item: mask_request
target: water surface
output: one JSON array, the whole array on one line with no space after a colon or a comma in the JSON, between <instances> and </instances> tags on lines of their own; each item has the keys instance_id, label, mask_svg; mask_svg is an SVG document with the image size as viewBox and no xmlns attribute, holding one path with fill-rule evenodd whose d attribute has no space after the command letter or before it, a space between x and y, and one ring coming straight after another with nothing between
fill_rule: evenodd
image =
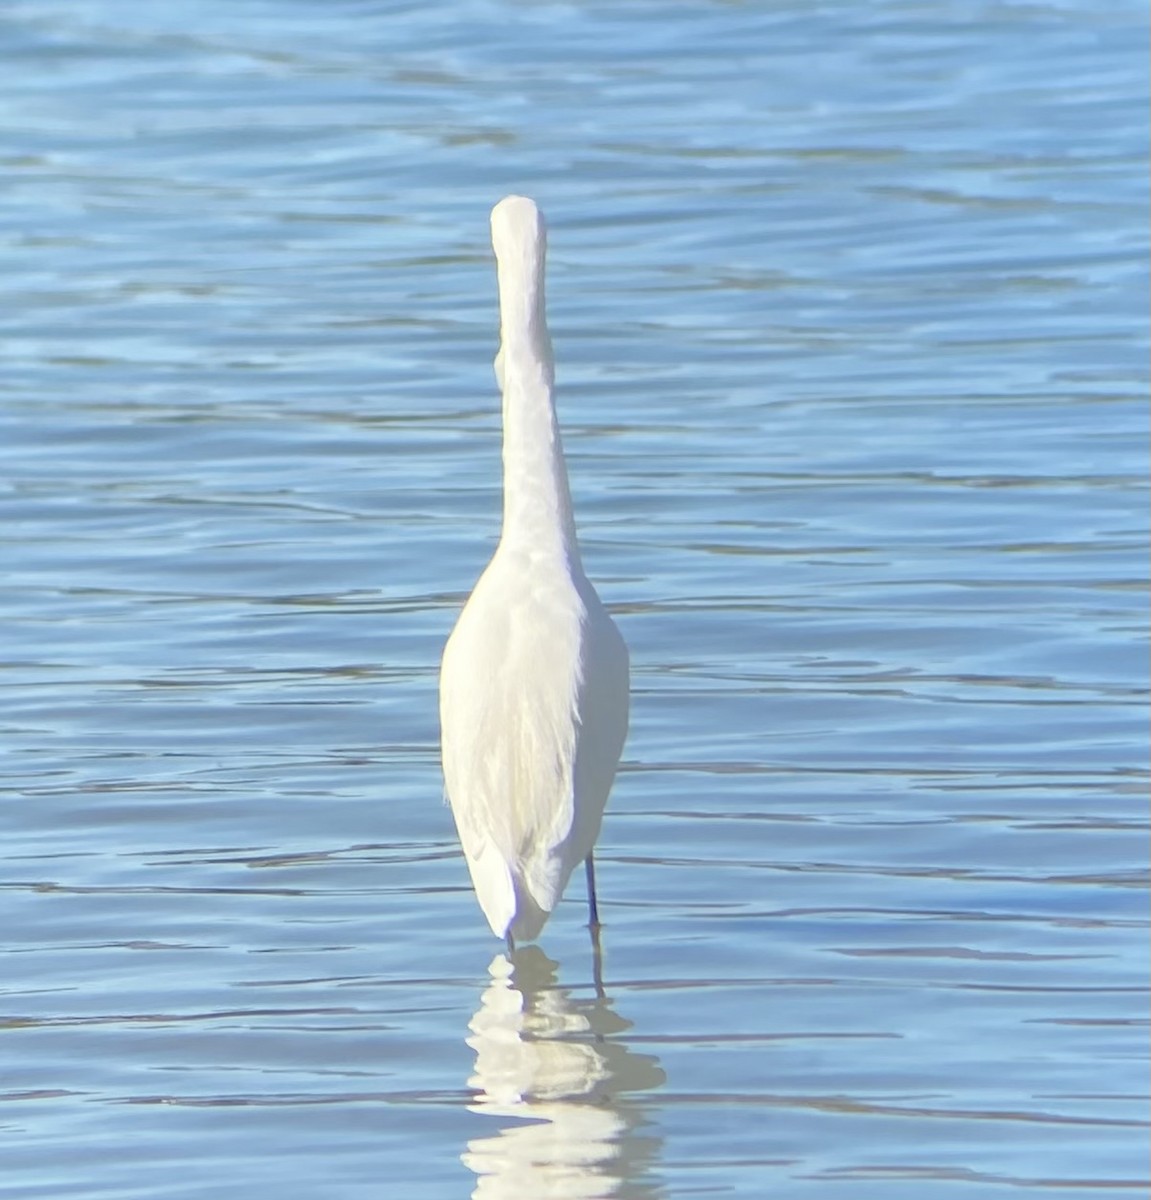
<instances>
[{"instance_id":1,"label":"water surface","mask_svg":"<svg viewBox=\"0 0 1151 1200\"><path fill-rule=\"evenodd\" d=\"M1082 3L541 3L140 5L108 0L10 4L0 20L7 67L0 260L7 296L0 424L1 738L0 1197L216 1198L598 1196L974 1197L1136 1195L1146 1187L1146 95L1144 7ZM535 195L551 221L550 292L565 437L586 561L633 651L633 727L600 847L607 995L596 997L577 884L536 946L506 960L475 907L440 790L434 684L441 644L499 532L498 404L491 372L496 316L487 209L513 189Z\"/></svg>"}]
</instances>

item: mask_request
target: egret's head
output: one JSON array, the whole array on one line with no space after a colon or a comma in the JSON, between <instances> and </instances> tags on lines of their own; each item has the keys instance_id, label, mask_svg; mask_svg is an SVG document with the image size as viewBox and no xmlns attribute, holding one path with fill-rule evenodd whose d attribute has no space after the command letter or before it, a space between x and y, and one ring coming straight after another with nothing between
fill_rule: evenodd
<instances>
[{"instance_id":1,"label":"egret's head","mask_svg":"<svg viewBox=\"0 0 1151 1200\"><path fill-rule=\"evenodd\" d=\"M524 196L512 195L500 201L493 209L491 215L492 244L498 261L510 263L529 261L542 257L546 244L546 226L542 215L534 201Z\"/></svg>"},{"instance_id":2,"label":"egret's head","mask_svg":"<svg viewBox=\"0 0 1151 1200\"><path fill-rule=\"evenodd\" d=\"M496 364L496 372L502 390L506 387L508 376L508 355L516 358L521 374L530 368L538 375L540 368L549 387L554 377L544 304L546 229L542 214L532 199L515 195L503 199L493 208L491 216L492 240L496 256L501 322L501 352Z\"/></svg>"}]
</instances>

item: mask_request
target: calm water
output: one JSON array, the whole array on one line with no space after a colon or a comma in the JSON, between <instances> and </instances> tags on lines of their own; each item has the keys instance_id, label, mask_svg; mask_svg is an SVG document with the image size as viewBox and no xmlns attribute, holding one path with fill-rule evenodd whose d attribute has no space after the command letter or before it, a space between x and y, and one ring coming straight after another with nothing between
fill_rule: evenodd
<instances>
[{"instance_id":1,"label":"calm water","mask_svg":"<svg viewBox=\"0 0 1151 1200\"><path fill-rule=\"evenodd\" d=\"M1146 1181L1146 373L1146 11L1128 0L564 4L42 0L5 5L0 271L5 291L1 420L0 1197L132 1200L740 1196L865 1200L1141 1194ZM593 992L580 888L574 885L542 942L506 961L475 906L440 791L434 687L440 647L498 532L498 432L488 208L512 189L535 195L551 218L551 310L568 450L587 563L633 648L634 725L601 843L607 998Z\"/></svg>"}]
</instances>

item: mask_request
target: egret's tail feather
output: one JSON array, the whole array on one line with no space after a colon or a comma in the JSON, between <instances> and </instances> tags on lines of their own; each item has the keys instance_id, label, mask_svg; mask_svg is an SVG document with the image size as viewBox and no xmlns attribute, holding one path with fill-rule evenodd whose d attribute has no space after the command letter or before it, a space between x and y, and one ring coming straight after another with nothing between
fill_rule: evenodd
<instances>
[{"instance_id":1,"label":"egret's tail feather","mask_svg":"<svg viewBox=\"0 0 1151 1200\"><path fill-rule=\"evenodd\" d=\"M510 926L508 931L517 943L525 943L534 942L540 934L550 915L550 910L546 910L537 903L520 879L515 879L516 907L516 915Z\"/></svg>"}]
</instances>

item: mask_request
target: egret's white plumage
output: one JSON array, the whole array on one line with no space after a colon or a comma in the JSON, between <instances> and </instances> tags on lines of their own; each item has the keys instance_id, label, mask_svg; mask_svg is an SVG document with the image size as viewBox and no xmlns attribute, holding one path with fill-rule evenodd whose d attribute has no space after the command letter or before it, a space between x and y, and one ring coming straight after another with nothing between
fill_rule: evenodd
<instances>
[{"instance_id":1,"label":"egret's white plumage","mask_svg":"<svg viewBox=\"0 0 1151 1200\"><path fill-rule=\"evenodd\" d=\"M557 903L575 866L591 857L627 731L629 674L626 645L582 569L553 395L554 369L545 315L544 280L546 237L542 216L531 199L510 195L492 209L492 239L497 261L501 324L495 369L503 395L504 508L500 543L459 618L444 650L440 682L442 760L446 789L480 906L496 935L534 941Z\"/></svg>"}]
</instances>

